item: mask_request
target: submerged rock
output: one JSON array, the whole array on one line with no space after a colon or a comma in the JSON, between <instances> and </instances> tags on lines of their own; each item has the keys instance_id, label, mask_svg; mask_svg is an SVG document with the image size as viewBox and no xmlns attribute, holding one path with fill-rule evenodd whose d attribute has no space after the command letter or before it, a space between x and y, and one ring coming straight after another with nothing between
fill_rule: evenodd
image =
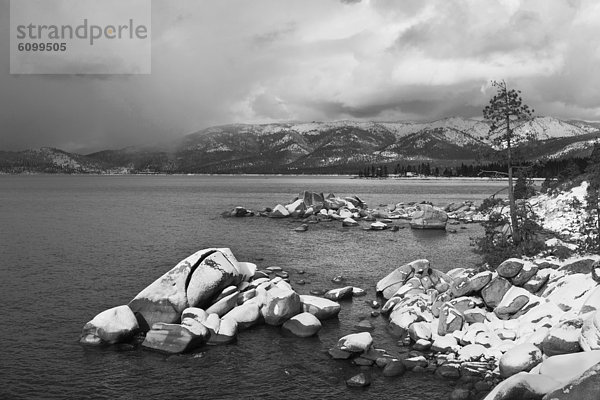
<instances>
[{"instance_id":1,"label":"submerged rock","mask_svg":"<svg viewBox=\"0 0 600 400\"><path fill-rule=\"evenodd\" d=\"M346 385L350 387L365 387L370 385L371 381L369 377L364 373L360 373L350 378L346 381Z\"/></svg>"},{"instance_id":2,"label":"submerged rock","mask_svg":"<svg viewBox=\"0 0 600 400\"><path fill-rule=\"evenodd\" d=\"M208 330L199 323L193 328L188 326L176 324L156 323L152 327L147 333L142 345L144 347L163 352L170 353L181 353L189 351L205 343L210 335Z\"/></svg>"}]
</instances>

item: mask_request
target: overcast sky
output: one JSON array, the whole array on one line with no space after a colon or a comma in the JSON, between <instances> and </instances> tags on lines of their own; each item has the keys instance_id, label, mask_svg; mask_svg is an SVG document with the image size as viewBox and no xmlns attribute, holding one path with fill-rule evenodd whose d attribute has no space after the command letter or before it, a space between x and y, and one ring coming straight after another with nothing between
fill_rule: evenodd
<instances>
[{"instance_id":1,"label":"overcast sky","mask_svg":"<svg viewBox=\"0 0 600 400\"><path fill-rule=\"evenodd\" d=\"M510 86L522 89L524 99L540 115L600 121L600 3L596 0L431 0L152 0L152 74L148 76L9 76L8 44L9 28L9 0L0 0L0 149L9 150L49 146L80 152L170 141L209 126L237 122L257 123L296 120L433 120L448 116L481 117L481 110L493 93L488 84L491 79L505 79Z\"/></svg>"}]
</instances>

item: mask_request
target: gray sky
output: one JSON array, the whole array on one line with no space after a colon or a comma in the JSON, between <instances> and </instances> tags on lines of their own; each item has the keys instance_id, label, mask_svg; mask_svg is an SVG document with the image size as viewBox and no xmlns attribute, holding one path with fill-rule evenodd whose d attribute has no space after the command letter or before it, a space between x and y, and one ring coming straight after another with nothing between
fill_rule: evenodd
<instances>
[{"instance_id":1,"label":"gray sky","mask_svg":"<svg viewBox=\"0 0 600 400\"><path fill-rule=\"evenodd\" d=\"M8 44L9 28L9 0L0 0L0 75L0 150L11 150L47 146L82 152L169 141L209 126L237 122L257 123L294 120L432 120L449 116L477 117L492 94L488 81L501 78L522 91L524 99L540 115L600 121L600 2L593 0L428 0L176 0L152 0L152 74L148 76L9 76Z\"/></svg>"}]
</instances>

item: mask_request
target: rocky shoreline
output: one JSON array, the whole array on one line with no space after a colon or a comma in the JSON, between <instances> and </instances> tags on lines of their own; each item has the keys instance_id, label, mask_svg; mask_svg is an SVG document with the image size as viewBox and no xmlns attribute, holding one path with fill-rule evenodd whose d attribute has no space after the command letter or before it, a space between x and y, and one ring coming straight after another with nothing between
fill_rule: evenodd
<instances>
[{"instance_id":1,"label":"rocky shoreline","mask_svg":"<svg viewBox=\"0 0 600 400\"><path fill-rule=\"evenodd\" d=\"M360 332L342 336L329 350L330 358L345 360L366 369L345 382L350 388L370 385L371 368L380 368L382 375L391 379L408 371L430 373L453 382L455 387L449 395L449 399L597 399L600 386L600 255L580 255L561 261L554 257L505 260L494 272L472 268L459 268L444 272L432 268L428 260L422 259L400 266L379 280L375 288L342 287L301 296L291 285L288 272L278 267L260 268L253 263L239 262L228 248L210 248L193 253L144 289L127 304L101 312L83 327L80 342L86 345L118 345L176 354L190 352L205 346L231 343L245 330L257 324L265 324L300 338L315 336L328 319L337 318L343 305L342 300L362 296L372 289L380 298L368 302L372 318L385 318L390 333L400 347L389 349L378 348L369 331L374 328L369 320L361 320ZM407 218L431 205L398 204L382 209L370 209L358 197L342 198L305 192L288 205L278 205L272 210L255 213L240 207L230 212L229 216L265 215L272 217L295 217L310 222L358 220L386 225L384 219ZM477 213L472 203L446 207L445 214L466 221L475 221ZM340 284L342 280L334 278L334 283Z\"/></svg>"},{"instance_id":2,"label":"rocky shoreline","mask_svg":"<svg viewBox=\"0 0 600 400\"><path fill-rule=\"evenodd\" d=\"M386 377L401 376L406 370L434 373L442 378L456 380L457 386L450 395L450 399L506 399L527 396L538 398L547 393L571 386L570 393L589 393L590 382L598 384L595 373L600 367L600 256L573 259L559 265L543 260L508 259L494 272L460 268L444 273L431 268L427 260L417 260L397 268L378 282L375 289L383 298L370 304L376 310L371 315L389 319L389 332L406 348L407 352L376 348L366 325L364 332L344 336L329 350L333 359L348 359L356 365L378 367ZM128 303L102 312L84 326L80 341L86 345L121 344L174 354L192 351L205 345L232 343L240 332L256 324L271 325L298 337L309 337L317 334L325 320L336 318L341 309L340 300L365 295L365 290L350 286L330 290L321 296L299 295L291 286L286 272L278 268L259 270L255 264L239 262L228 249L204 249L188 257L143 290ZM348 386L365 386L370 384L368 371L347 380ZM562 359L571 364L568 382L560 369ZM564 394L563 399L591 398Z\"/></svg>"}]
</instances>

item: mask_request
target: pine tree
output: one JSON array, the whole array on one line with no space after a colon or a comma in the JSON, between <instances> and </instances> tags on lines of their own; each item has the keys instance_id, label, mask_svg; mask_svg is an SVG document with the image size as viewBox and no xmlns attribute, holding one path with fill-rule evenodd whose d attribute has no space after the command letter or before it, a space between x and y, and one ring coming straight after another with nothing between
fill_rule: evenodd
<instances>
[{"instance_id":1,"label":"pine tree","mask_svg":"<svg viewBox=\"0 0 600 400\"><path fill-rule=\"evenodd\" d=\"M513 242L517 245L521 240L521 236L519 230L516 205L515 201L513 179L514 146L521 141L532 138L518 133L515 129L518 125L531 118L534 111L524 104L518 90L509 89L505 81L495 82L491 83L497 90L497 92L490 101L490 104L484 108L483 113L485 119L491 123L488 138L492 140L494 144L505 150L506 160L508 168L508 187L510 214Z\"/></svg>"}]
</instances>

